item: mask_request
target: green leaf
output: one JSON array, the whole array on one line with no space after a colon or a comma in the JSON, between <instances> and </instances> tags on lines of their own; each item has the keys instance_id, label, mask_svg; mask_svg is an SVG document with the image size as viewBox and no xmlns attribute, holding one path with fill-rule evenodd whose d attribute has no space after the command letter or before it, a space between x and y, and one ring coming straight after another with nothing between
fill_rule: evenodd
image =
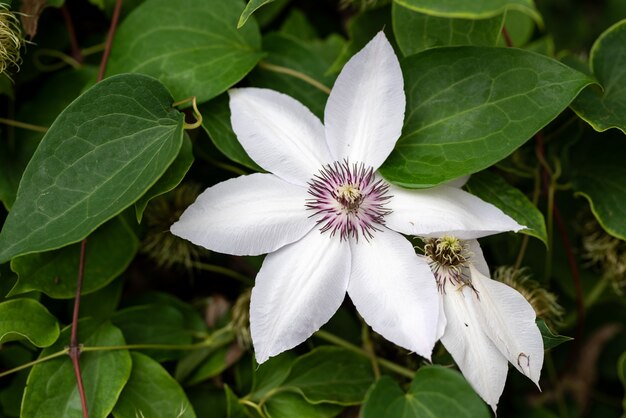
<instances>
[{"instance_id":1,"label":"green leaf","mask_svg":"<svg viewBox=\"0 0 626 418\"><path fill-rule=\"evenodd\" d=\"M113 217L132 204L154 184L176 157L182 144L182 129L183 115L171 107L172 99L166 89L155 79L141 75L126 74L107 79L95 85L66 108L49 129L26 169L20 184L16 201L0 233L0 264L18 255L55 249L82 240L100 225Z\"/></svg>"},{"instance_id":2,"label":"green leaf","mask_svg":"<svg viewBox=\"0 0 626 418\"><path fill-rule=\"evenodd\" d=\"M196 415L186 395L181 387L161 365L149 357L139 353L132 352L132 371L129 379L121 394L113 412L114 418L161 417L195 418Z\"/></svg>"},{"instance_id":3,"label":"green leaf","mask_svg":"<svg viewBox=\"0 0 626 418\"><path fill-rule=\"evenodd\" d=\"M295 8L290 10L289 14L285 19L280 27L280 31L282 34L294 37L304 41L314 41L318 36L316 29L308 19L304 12Z\"/></svg>"},{"instance_id":4,"label":"green leaf","mask_svg":"<svg viewBox=\"0 0 626 418\"><path fill-rule=\"evenodd\" d=\"M404 56L408 56L430 48L444 46L474 45L481 46L495 46L499 38L502 26L503 16L499 15L490 18L475 20L432 16L414 11L394 3L392 7L392 17L393 29L397 43Z\"/></svg>"},{"instance_id":5,"label":"green leaf","mask_svg":"<svg viewBox=\"0 0 626 418\"><path fill-rule=\"evenodd\" d=\"M230 121L229 99L227 94L223 94L207 103L202 104L199 109L203 116L202 126L209 136L216 148L231 160L251 169L257 171L263 171L247 154L239 142L232 128Z\"/></svg>"},{"instance_id":6,"label":"green leaf","mask_svg":"<svg viewBox=\"0 0 626 418\"><path fill-rule=\"evenodd\" d=\"M618 360L617 368L617 372L620 380L626 392L626 352L622 353ZM623 411L622 418L626 418L626 393L622 402Z\"/></svg>"},{"instance_id":7,"label":"green leaf","mask_svg":"<svg viewBox=\"0 0 626 418\"><path fill-rule=\"evenodd\" d=\"M224 386L226 398L227 414L227 418L250 418L244 407L239 401L239 400L226 383Z\"/></svg>"},{"instance_id":8,"label":"green leaf","mask_svg":"<svg viewBox=\"0 0 626 418\"><path fill-rule=\"evenodd\" d=\"M76 386L76 379L71 360L68 356L61 356L33 366L29 375L22 405L21 418L83 418L79 395ZM112 410L131 373L131 356L127 350L83 352L80 358L81 371L90 418L106 418ZM116 346L126 344L119 329L108 322L100 324L92 320L80 320L79 325L78 340L86 346ZM61 338L52 346L42 351L40 358L44 357L62 350L69 344L71 327L62 330Z\"/></svg>"},{"instance_id":9,"label":"green leaf","mask_svg":"<svg viewBox=\"0 0 626 418\"><path fill-rule=\"evenodd\" d=\"M351 19L348 23L347 31L349 35L349 40L345 45L341 53L328 71L330 73L339 73L340 71L350 58L359 51L380 31L384 31L389 41L394 45L395 42L392 31L391 8L387 6L371 10L358 14Z\"/></svg>"},{"instance_id":10,"label":"green leaf","mask_svg":"<svg viewBox=\"0 0 626 418\"><path fill-rule=\"evenodd\" d=\"M322 119L329 92L336 78L336 74L329 74L328 70L341 51L345 43L339 36L330 36L326 40L304 41L279 33L272 33L264 37L264 47L268 54L267 58L250 75L251 83L256 86L273 89L288 94L302 103L321 119ZM307 82L293 75L277 72L276 66L297 73L311 81Z\"/></svg>"},{"instance_id":11,"label":"green leaf","mask_svg":"<svg viewBox=\"0 0 626 418\"><path fill-rule=\"evenodd\" d=\"M219 375L239 359L243 351L243 349L236 343L212 350L209 354L199 366L188 378L185 383L189 385L195 385L211 378Z\"/></svg>"},{"instance_id":12,"label":"green leaf","mask_svg":"<svg viewBox=\"0 0 626 418\"><path fill-rule=\"evenodd\" d=\"M309 403L301 396L295 393L283 392L272 396L264 405L264 410L268 418L331 418L337 416L343 407L339 405L324 403L313 405Z\"/></svg>"},{"instance_id":13,"label":"green leaf","mask_svg":"<svg viewBox=\"0 0 626 418\"><path fill-rule=\"evenodd\" d=\"M18 418L20 413L21 403L28 376L30 369L24 369L10 376L3 377L3 384L0 390L0 415L8 417L13 417ZM20 366L33 360L34 353L25 345L12 344L3 346L0 352L0 367L4 370L8 370Z\"/></svg>"},{"instance_id":14,"label":"green leaf","mask_svg":"<svg viewBox=\"0 0 626 418\"><path fill-rule=\"evenodd\" d=\"M125 283L124 277L119 277L106 286L99 290L89 294L81 296L80 317L85 318L89 317L102 321L110 319L117 309L120 301Z\"/></svg>"},{"instance_id":15,"label":"green leaf","mask_svg":"<svg viewBox=\"0 0 626 418\"><path fill-rule=\"evenodd\" d=\"M547 232L543 215L524 193L509 184L499 175L486 171L482 171L471 176L467 184L467 188L471 193L501 209L504 213L508 215L521 225L527 226L519 232L538 238L546 244L548 243Z\"/></svg>"},{"instance_id":16,"label":"green leaf","mask_svg":"<svg viewBox=\"0 0 626 418\"><path fill-rule=\"evenodd\" d=\"M135 209L137 220L140 224L145 209L150 200L158 196L166 193L172 190L180 184L192 164L194 160L191 141L188 135L185 133L182 146L177 157L160 179L135 203Z\"/></svg>"},{"instance_id":17,"label":"green leaf","mask_svg":"<svg viewBox=\"0 0 626 418\"><path fill-rule=\"evenodd\" d=\"M7 301L0 303L0 343L5 343L9 341L26 339L34 345L38 347L46 347L52 345L58 338L60 333L59 329L59 325L55 317L42 305L38 301L27 298L21 298Z\"/></svg>"},{"instance_id":18,"label":"green leaf","mask_svg":"<svg viewBox=\"0 0 626 418\"><path fill-rule=\"evenodd\" d=\"M408 393L404 392L396 381L386 376L379 379L372 387L368 393L361 411L361 418L446 418L450 417L487 418L491 416L486 406L465 380L459 372L439 366L434 365L420 368L415 376Z\"/></svg>"},{"instance_id":19,"label":"green leaf","mask_svg":"<svg viewBox=\"0 0 626 418\"><path fill-rule=\"evenodd\" d=\"M419 12L435 16L470 19L478 19L491 17L502 14L507 10L517 10L529 15L539 22L542 21L541 16L536 9L532 0L476 0L472 1L462 0L450 0L446 1L434 0L394 0L394 2L403 6Z\"/></svg>"},{"instance_id":20,"label":"green leaf","mask_svg":"<svg viewBox=\"0 0 626 418\"><path fill-rule=\"evenodd\" d=\"M545 56L517 49L463 46L431 49L409 57L401 62L407 96L407 106L403 133L394 150L381 169L381 174L390 181L405 187L429 187L464 175L482 170L507 156L558 115L571 101L584 86L592 82L587 76Z\"/></svg>"},{"instance_id":21,"label":"green leaf","mask_svg":"<svg viewBox=\"0 0 626 418\"><path fill-rule=\"evenodd\" d=\"M194 95L200 103L215 97L242 79L256 64L261 57L259 28L253 21L244 28L238 30L235 26L243 6L239 0L204 0L147 0L128 15L118 28L107 69L109 75L127 72L138 72L154 76L163 82L178 101Z\"/></svg>"},{"instance_id":22,"label":"green leaf","mask_svg":"<svg viewBox=\"0 0 626 418\"><path fill-rule=\"evenodd\" d=\"M505 15L504 26L509 36L513 47L524 47L532 37L535 26L534 21L528 15L516 10L508 10ZM505 38L501 36L498 41L498 46L506 47L508 46Z\"/></svg>"},{"instance_id":23,"label":"green leaf","mask_svg":"<svg viewBox=\"0 0 626 418\"><path fill-rule=\"evenodd\" d=\"M148 305L131 307L118 311L111 319L114 324L120 328L129 344L152 344L175 345L186 345L192 342L191 332L186 326L183 315L176 309L170 305L154 305ZM184 355L184 351L178 350L142 350L142 352L160 361L176 359Z\"/></svg>"},{"instance_id":24,"label":"green leaf","mask_svg":"<svg viewBox=\"0 0 626 418\"><path fill-rule=\"evenodd\" d=\"M275 357L273 357L257 367L253 376L253 387L249 398L254 401L260 401L272 390L279 387L285 380L288 377L296 357L294 353L290 351L286 351Z\"/></svg>"},{"instance_id":25,"label":"green leaf","mask_svg":"<svg viewBox=\"0 0 626 418\"><path fill-rule=\"evenodd\" d=\"M547 325L543 319L537 317L536 323L541 333L545 350L550 349L569 341L573 340L573 338L567 336L557 335L552 332Z\"/></svg>"},{"instance_id":26,"label":"green leaf","mask_svg":"<svg viewBox=\"0 0 626 418\"><path fill-rule=\"evenodd\" d=\"M316 404L325 402L343 405L353 405L362 402L364 396L374 379L370 363L368 359L345 349L327 346L321 346L303 356L299 357L293 364L289 375L281 386L286 390L291 390L301 394L308 402Z\"/></svg>"},{"instance_id":27,"label":"green leaf","mask_svg":"<svg viewBox=\"0 0 626 418\"><path fill-rule=\"evenodd\" d=\"M572 184L576 193L583 196L589 201L593 213L606 232L620 239L626 240L626 180L626 165L624 165L624 155L626 155L626 143L622 134L607 137L605 133L603 138L593 138L583 142L575 150L574 170L572 176Z\"/></svg>"},{"instance_id":28,"label":"green leaf","mask_svg":"<svg viewBox=\"0 0 626 418\"><path fill-rule=\"evenodd\" d=\"M75 298L81 244L74 244L54 251L26 255L15 258L11 261L11 269L18 274L18 281L11 291L10 296L31 291L41 291L54 298ZM91 235L86 246L85 261L85 270L82 294L88 294L104 287L123 272L129 265L138 249L139 241L133 232L121 217L116 217L99 228Z\"/></svg>"},{"instance_id":29,"label":"green leaf","mask_svg":"<svg viewBox=\"0 0 626 418\"><path fill-rule=\"evenodd\" d=\"M245 25L249 18L256 10L265 5L273 2L275 0L250 0L247 4L240 16L237 25L237 29L239 29Z\"/></svg>"},{"instance_id":30,"label":"green leaf","mask_svg":"<svg viewBox=\"0 0 626 418\"><path fill-rule=\"evenodd\" d=\"M56 118L74 99L80 95L84 88L95 76L97 69L88 65L78 70L72 70L62 71L53 75L36 90L35 96L20 107L15 116L16 120L44 127L50 126ZM21 129L14 129L15 138L11 141L4 131L0 143L0 199L8 210L12 207L15 200L20 180L27 165L44 134L36 131Z\"/></svg>"},{"instance_id":31,"label":"green leaf","mask_svg":"<svg viewBox=\"0 0 626 418\"><path fill-rule=\"evenodd\" d=\"M602 90L596 86L589 87L583 91L572 105L576 113L598 131L604 131L611 128L617 128L626 134L626 48L626 20L622 20L609 28L598 38L591 49L590 64L593 73L600 83Z\"/></svg>"}]
</instances>

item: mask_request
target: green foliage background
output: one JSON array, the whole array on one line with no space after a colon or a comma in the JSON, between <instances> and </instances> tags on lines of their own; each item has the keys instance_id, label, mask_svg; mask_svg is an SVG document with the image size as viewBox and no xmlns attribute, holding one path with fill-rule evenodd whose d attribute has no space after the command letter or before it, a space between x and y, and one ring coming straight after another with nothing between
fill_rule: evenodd
<instances>
[{"instance_id":1,"label":"green foliage background","mask_svg":"<svg viewBox=\"0 0 626 418\"><path fill-rule=\"evenodd\" d=\"M498 408L501 417L623 417L626 358L626 46L626 3L622 1L530 0L249 0L124 0L103 81L95 82L116 0L12 0L10 9L20 12L28 42L22 49L22 64L0 77L0 417L51 418L84 416L71 358L67 356L82 240L87 239L85 273L78 324L82 373L90 418L223 417L310 418L489 417L492 413L459 373L443 347L437 344L431 364L390 344L364 326L349 301L311 340L259 366L254 362L247 329L248 295L263 257L232 257L201 250L172 236L167 229L203 189L225 179L260 170L241 147L232 131L226 91L233 86L264 86L292 95L322 118L327 95L344 63L380 30L384 30L400 58L408 97L403 134L380 172L388 181L410 188L428 188L471 173L466 190L497 206L527 228L520 234L505 234L480 240L491 267L520 266L564 308L562 317L545 308L538 321L547 351L539 393L529 380L512 370ZM196 97L203 123L194 130L187 125L197 118L187 98Z\"/></svg>"}]
</instances>

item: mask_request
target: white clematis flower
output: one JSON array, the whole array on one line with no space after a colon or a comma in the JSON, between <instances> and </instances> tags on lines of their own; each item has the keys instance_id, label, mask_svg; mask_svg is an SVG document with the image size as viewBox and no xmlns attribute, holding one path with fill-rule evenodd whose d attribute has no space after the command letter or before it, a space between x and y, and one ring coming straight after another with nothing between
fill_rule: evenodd
<instances>
[{"instance_id":1,"label":"white clematis flower","mask_svg":"<svg viewBox=\"0 0 626 418\"><path fill-rule=\"evenodd\" d=\"M268 254L258 274L251 298L250 317L251 333L257 361L261 362L303 342L331 318L343 301L347 292L360 314L374 330L396 344L428 358L438 337L439 301L433 276L427 263L419 260L410 242L400 234L424 235L453 230L470 239L498 231L514 229L517 225L496 208L457 188L445 186L419 191L401 189L386 182L375 172L393 149L402 129L405 106L402 73L397 58L382 31L347 63L335 83L325 109L325 125L304 106L289 96L268 89L244 88L230 90L231 122L236 135L249 156L270 173L258 173L228 180L206 189L171 228L172 233L214 251L238 255Z\"/></svg>"},{"instance_id":2,"label":"white clematis flower","mask_svg":"<svg viewBox=\"0 0 626 418\"><path fill-rule=\"evenodd\" d=\"M462 241L450 235L440 238L427 240L424 248L425 256L435 276L438 290L441 298L445 321L441 326L443 333L441 341L453 358L468 381L476 391L495 411L505 384L509 362L538 386L544 355L543 341L535 320L536 316L532 307L522 295L511 287L489 278L489 271L478 242L474 240Z\"/></svg>"}]
</instances>

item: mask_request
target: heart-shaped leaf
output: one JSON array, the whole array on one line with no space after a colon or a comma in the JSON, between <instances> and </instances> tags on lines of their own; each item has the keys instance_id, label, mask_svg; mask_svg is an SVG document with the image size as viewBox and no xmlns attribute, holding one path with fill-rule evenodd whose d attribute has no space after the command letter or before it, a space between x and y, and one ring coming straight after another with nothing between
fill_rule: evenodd
<instances>
[{"instance_id":1,"label":"heart-shaped leaf","mask_svg":"<svg viewBox=\"0 0 626 418\"><path fill-rule=\"evenodd\" d=\"M257 24L253 21L241 29L235 27L243 7L241 0L147 0L130 13L120 25L116 34L106 74L117 74L126 72L148 74L161 80L178 101L195 95L199 104L215 97L242 79L256 64L263 55L260 51L260 36Z\"/></svg>"},{"instance_id":2,"label":"heart-shaped leaf","mask_svg":"<svg viewBox=\"0 0 626 418\"><path fill-rule=\"evenodd\" d=\"M49 129L29 163L21 180L16 200L0 234L0 264L18 255L55 249L81 240L102 224L133 203L153 185L177 156L182 143L182 131L183 115L171 107L173 99L163 85L153 78L137 74L125 74L104 80L85 92L62 112Z\"/></svg>"},{"instance_id":3,"label":"heart-shaped leaf","mask_svg":"<svg viewBox=\"0 0 626 418\"><path fill-rule=\"evenodd\" d=\"M392 153L380 170L388 180L405 187L428 187L484 169L507 156L565 109L583 87L592 82L588 77L548 57L517 49L463 46L430 49L402 60L407 104L403 133Z\"/></svg>"},{"instance_id":4,"label":"heart-shaped leaf","mask_svg":"<svg viewBox=\"0 0 626 418\"><path fill-rule=\"evenodd\" d=\"M600 83L602 90L597 86L591 86L583 91L572 105L577 114L591 125L596 131L604 131L611 128L617 128L626 134L626 54L625 50L626 40L626 20L622 20L611 27L598 38L591 49L590 64L593 73Z\"/></svg>"},{"instance_id":5,"label":"heart-shaped leaf","mask_svg":"<svg viewBox=\"0 0 626 418\"><path fill-rule=\"evenodd\" d=\"M36 346L41 347L48 347L56 341L60 334L59 325L55 317L42 305L37 300L26 298L21 298L7 301L0 303L0 343L16 340L26 339Z\"/></svg>"}]
</instances>

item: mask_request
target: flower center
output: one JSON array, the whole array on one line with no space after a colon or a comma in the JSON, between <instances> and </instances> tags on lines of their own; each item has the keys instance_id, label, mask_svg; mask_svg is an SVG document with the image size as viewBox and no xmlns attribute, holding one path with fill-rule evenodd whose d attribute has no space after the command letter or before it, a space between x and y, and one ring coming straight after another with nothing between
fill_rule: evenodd
<instances>
[{"instance_id":1,"label":"flower center","mask_svg":"<svg viewBox=\"0 0 626 418\"><path fill-rule=\"evenodd\" d=\"M364 164L350 164L346 161L324 165L319 173L309 182L309 194L313 197L306 200L306 208L315 212L310 216L317 216L321 234L330 230L331 237L338 233L342 240L351 236L358 241L360 234L367 240L373 237L373 232L384 226L384 217L391 212L385 206L391 196L387 194L389 185L381 179L377 178L372 167L366 168Z\"/></svg>"},{"instance_id":2,"label":"flower center","mask_svg":"<svg viewBox=\"0 0 626 418\"><path fill-rule=\"evenodd\" d=\"M460 289L465 286L469 286L478 295L477 291L472 284L468 266L470 254L463 242L457 238L449 236L443 236L445 237L428 239L425 244L424 249L425 256L429 259L429 265L436 279L439 292L442 294L446 294L446 284L449 282Z\"/></svg>"}]
</instances>

